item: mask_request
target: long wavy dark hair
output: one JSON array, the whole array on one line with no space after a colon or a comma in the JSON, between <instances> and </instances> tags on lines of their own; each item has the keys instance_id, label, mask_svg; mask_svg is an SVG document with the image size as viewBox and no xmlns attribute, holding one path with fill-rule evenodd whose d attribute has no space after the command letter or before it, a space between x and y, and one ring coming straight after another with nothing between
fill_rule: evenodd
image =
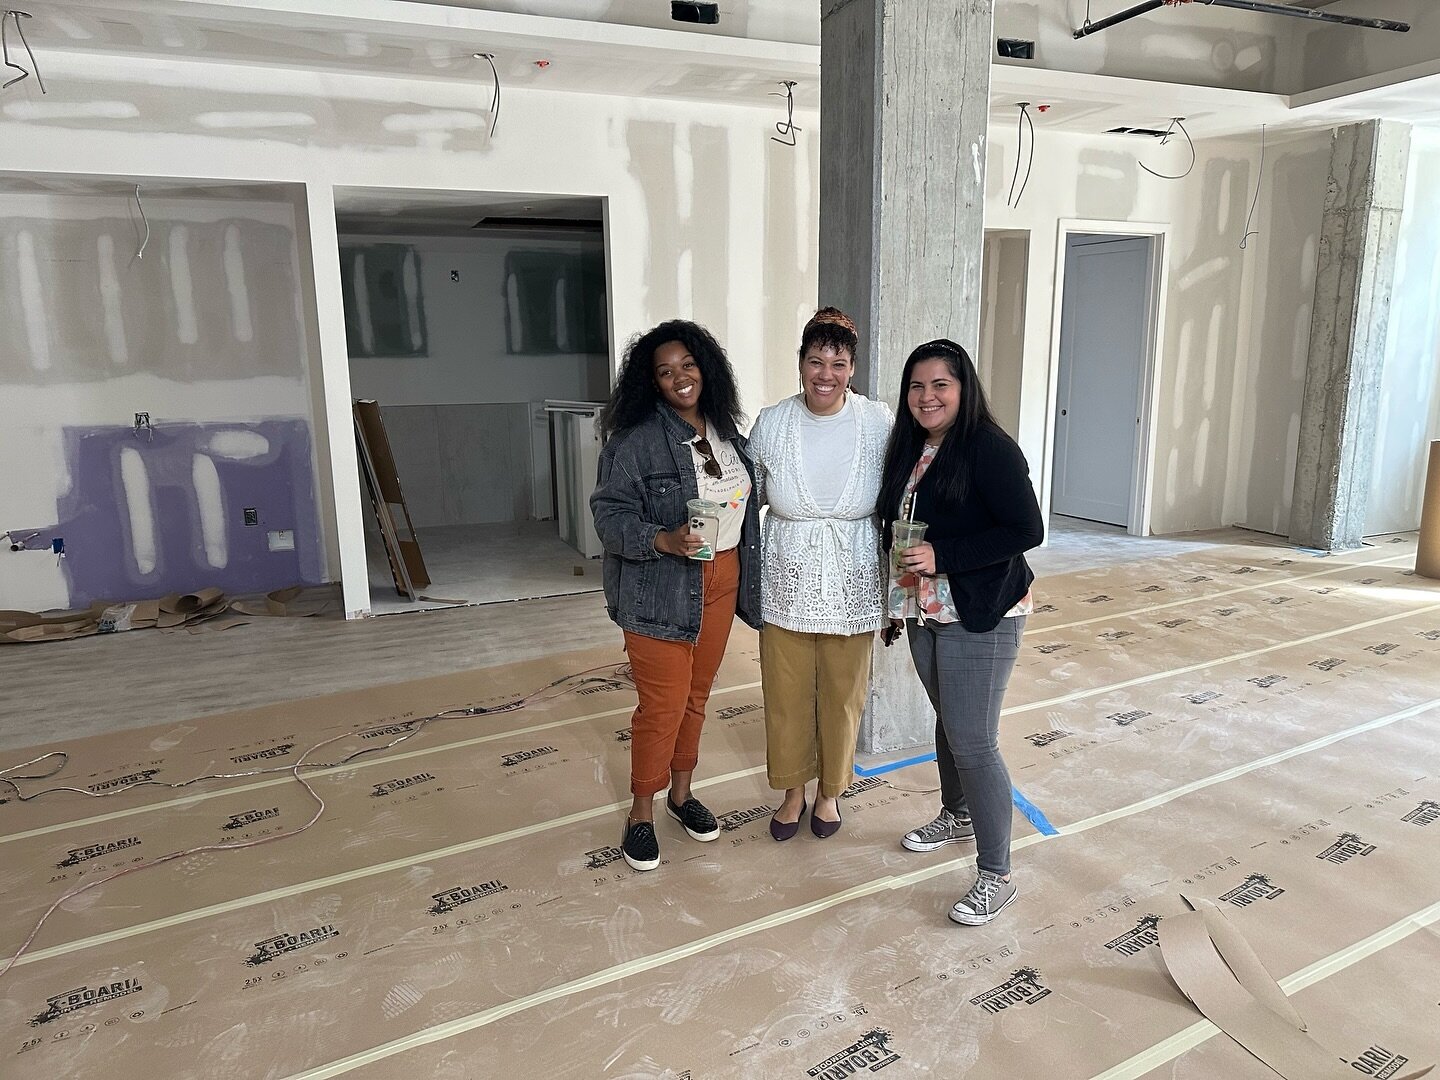
<instances>
[{"instance_id":1,"label":"long wavy dark hair","mask_svg":"<svg viewBox=\"0 0 1440 1080\"><path fill-rule=\"evenodd\" d=\"M896 417L887 446L877 507L883 522L888 543L890 523L898 518L905 487L925 444L926 433L908 408L908 389L914 369L920 362L936 359L944 361L960 387L959 411L955 422L943 439L927 474L934 473L937 494L947 500L961 501L968 491L971 479L974 437L979 430L987 427L1004 434L993 416L973 362L963 347L947 339L936 339L916 347L905 362L900 381L900 397Z\"/></svg>"},{"instance_id":2,"label":"long wavy dark hair","mask_svg":"<svg viewBox=\"0 0 1440 1080\"><path fill-rule=\"evenodd\" d=\"M617 380L600 421L602 441L636 426L653 414L662 401L654 376L655 351L669 342L680 342L697 361L702 379L699 407L708 424L713 426L722 437L733 438L745 420L732 368L722 347L704 327L686 320L669 320L629 341Z\"/></svg>"}]
</instances>

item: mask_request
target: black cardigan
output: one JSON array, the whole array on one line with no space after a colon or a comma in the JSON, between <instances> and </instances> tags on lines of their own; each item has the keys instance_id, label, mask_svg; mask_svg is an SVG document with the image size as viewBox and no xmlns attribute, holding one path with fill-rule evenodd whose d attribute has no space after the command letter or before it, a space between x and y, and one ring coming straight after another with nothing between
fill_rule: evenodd
<instances>
[{"instance_id":1,"label":"black cardigan","mask_svg":"<svg viewBox=\"0 0 1440 1080\"><path fill-rule=\"evenodd\" d=\"M935 550L936 573L947 575L962 627L971 632L989 632L1028 592L1035 576L1021 553L1039 545L1044 539L1043 520L1029 476L1027 461L1016 443L1001 430L982 425L973 436L970 450L972 465L971 480L966 497L958 502L941 498L936 491L937 476L932 464L917 487L914 519L928 523L925 538Z\"/></svg>"}]
</instances>

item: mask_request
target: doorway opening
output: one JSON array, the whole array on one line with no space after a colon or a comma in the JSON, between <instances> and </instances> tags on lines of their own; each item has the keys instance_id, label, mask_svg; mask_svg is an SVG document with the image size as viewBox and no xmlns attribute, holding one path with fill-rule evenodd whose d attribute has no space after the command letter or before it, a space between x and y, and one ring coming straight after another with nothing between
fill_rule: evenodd
<instances>
[{"instance_id":1,"label":"doorway opening","mask_svg":"<svg viewBox=\"0 0 1440 1080\"><path fill-rule=\"evenodd\" d=\"M609 305L603 199L539 195L352 191L337 197L337 223L352 397L376 403L403 497L402 505L387 507L402 549L410 549L409 523L424 567L417 576L412 559L394 560L378 515L367 506L366 552L372 611L379 614L457 603L476 604L601 590L600 547L588 514L599 449L595 420L611 388ZM362 497L372 499L364 459L378 456L361 447Z\"/></svg>"},{"instance_id":2,"label":"doorway opening","mask_svg":"<svg viewBox=\"0 0 1440 1080\"><path fill-rule=\"evenodd\" d=\"M1051 514L1118 527L1134 535L1148 534L1153 450L1153 406L1160 303L1162 234L1113 230L1065 229L1057 274L1060 316L1057 320L1050 492Z\"/></svg>"}]
</instances>

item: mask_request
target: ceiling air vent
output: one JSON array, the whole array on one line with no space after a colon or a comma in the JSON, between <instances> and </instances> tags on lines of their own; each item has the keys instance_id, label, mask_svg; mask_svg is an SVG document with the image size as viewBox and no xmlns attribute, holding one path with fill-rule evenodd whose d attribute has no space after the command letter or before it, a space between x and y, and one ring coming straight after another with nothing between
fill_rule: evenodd
<instances>
[{"instance_id":1,"label":"ceiling air vent","mask_svg":"<svg viewBox=\"0 0 1440 1080\"><path fill-rule=\"evenodd\" d=\"M1159 138L1165 137L1168 133L1163 130L1122 126L1107 130L1104 134L1128 135Z\"/></svg>"}]
</instances>

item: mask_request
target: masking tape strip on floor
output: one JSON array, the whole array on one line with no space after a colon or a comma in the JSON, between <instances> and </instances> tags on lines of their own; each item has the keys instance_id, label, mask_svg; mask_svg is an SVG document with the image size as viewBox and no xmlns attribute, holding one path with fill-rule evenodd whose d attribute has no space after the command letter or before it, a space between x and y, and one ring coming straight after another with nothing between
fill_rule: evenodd
<instances>
[{"instance_id":1,"label":"masking tape strip on floor","mask_svg":"<svg viewBox=\"0 0 1440 1080\"><path fill-rule=\"evenodd\" d=\"M1247 592L1286 586L1355 569L1374 566L1380 566L1413 560L1412 554L1352 563L1342 563L1311 573L1267 580L1128 610L1052 625L1034 624L1035 632L1049 633L1171 609L1199 602L1206 602Z\"/></svg>"},{"instance_id":2,"label":"masking tape strip on floor","mask_svg":"<svg viewBox=\"0 0 1440 1080\"><path fill-rule=\"evenodd\" d=\"M545 731L609 717L633 714L635 706L628 706L496 732L463 740L422 747L390 754L380 754L332 769L316 769L305 773L308 778L358 770L470 747L521 735ZM74 819L7 835L0 836L0 844L115 820L157 810L191 805L217 798L294 783L293 777L288 773L263 780L169 799L81 819ZM711 689L711 697L759 688L761 683L756 681Z\"/></svg>"},{"instance_id":3,"label":"masking tape strip on floor","mask_svg":"<svg viewBox=\"0 0 1440 1080\"><path fill-rule=\"evenodd\" d=\"M1034 711L1161 680L1169 677L1191 673L1288 649L1340 636L1357 631L1431 613L1440 610L1440 603L1431 604L1287 641L1130 679L1108 685L1002 710L1002 716Z\"/></svg>"},{"instance_id":4,"label":"masking tape strip on floor","mask_svg":"<svg viewBox=\"0 0 1440 1080\"><path fill-rule=\"evenodd\" d=\"M553 820L413 855L401 859L295 884L117 930L25 954L17 964L30 963L235 910L382 873L392 869L472 851L498 843L568 824L597 818L624 808L625 803L611 803ZM1199 670L1390 622L1440 609L1438 603L1315 635L1177 669L1078 692L1060 698L1002 710L1002 716L1102 694L1120 688L1156 681L1169 675ZM1412 715L1440 702L1436 700L1304 745L1306 750L1340 738ZM1108 820L1128 815L1150 805L1160 805L1175 793L1167 793L1099 817ZM764 765L697 782L695 786L700 789L733 779L764 773ZM1283 751L1254 763L1237 767L1217 775L1228 779L1293 754ZM1085 821L1057 829L1058 836L1084 830ZM1178 794L1213 783L1213 778L1176 788Z\"/></svg>"},{"instance_id":5,"label":"masking tape strip on floor","mask_svg":"<svg viewBox=\"0 0 1440 1080\"><path fill-rule=\"evenodd\" d=\"M1057 706L1164 679L1254 658L1266 654L1429 613L1440 609L1440 604L1432 604L1291 640L1088 689L1075 691L1065 695L1001 709L1002 718ZM0 844L8 842L111 821L164 808L192 805L211 799L291 783L289 775L222 789L35 828L0 837ZM394 755L382 755L346 766L339 771L360 769L449 751L513 736L521 732L537 732L634 711L628 707L479 736L473 739L421 748ZM760 687L759 681L712 689L712 696ZM317 770L313 775L322 775L328 770ZM873 775L857 769L862 776Z\"/></svg>"},{"instance_id":6,"label":"masking tape strip on floor","mask_svg":"<svg viewBox=\"0 0 1440 1080\"><path fill-rule=\"evenodd\" d=\"M974 861L973 854L904 874L877 879L801 906L776 913L684 945L591 974L580 979L519 998L294 1075L289 1080L324 1080L406 1051L472 1031L519 1012L670 964L753 934L820 913L865 896L907 887L951 872ZM1312 741L1127 806L1059 829L1057 835L1073 835L1169 803L1183 796L1368 731L1372 731L1440 707L1440 697ZM1398 940L1420 928L1425 911L1389 927L1366 941L1381 939ZM1332 966L1324 971L1339 970L1363 957L1344 958L1340 953L1321 962ZM1035 834L1017 840L1011 847L1019 850L1052 838ZM1358 947L1344 950L1346 957Z\"/></svg>"}]
</instances>

